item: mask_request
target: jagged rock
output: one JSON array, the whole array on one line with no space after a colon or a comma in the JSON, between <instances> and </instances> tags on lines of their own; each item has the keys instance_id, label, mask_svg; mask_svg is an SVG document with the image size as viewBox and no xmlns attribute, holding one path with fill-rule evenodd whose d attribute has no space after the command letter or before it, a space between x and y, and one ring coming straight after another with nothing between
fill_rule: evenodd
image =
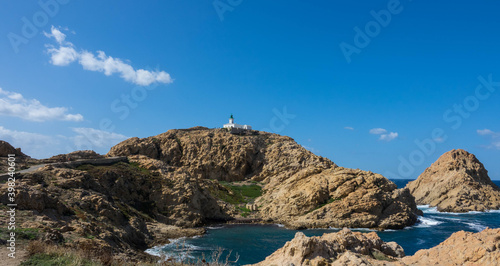
<instances>
[{"instance_id":1,"label":"jagged rock","mask_svg":"<svg viewBox=\"0 0 500 266\"><path fill-rule=\"evenodd\" d=\"M313 266L328 265L364 265L383 265L392 262L397 263L395 258L404 257L404 251L400 246L393 242L386 243L381 240L375 232L365 233L353 232L345 228L339 232L326 234L320 237L307 237L301 232L296 233L295 238L288 242L282 247L269 256L263 261L253 265L257 266L286 265L302 266L309 265Z\"/></svg>"},{"instance_id":2,"label":"jagged rock","mask_svg":"<svg viewBox=\"0 0 500 266\"><path fill-rule=\"evenodd\" d=\"M0 141L0 157L7 157L9 153L10 154L14 154L19 157L28 157L26 154L22 153L21 148L14 148L12 145L5 141L1 140Z\"/></svg>"},{"instance_id":3,"label":"jagged rock","mask_svg":"<svg viewBox=\"0 0 500 266\"><path fill-rule=\"evenodd\" d=\"M437 246L430 249L418 250L413 256L405 257L401 261L408 265L500 265L500 229L488 229L488 228L478 233L460 231L453 234L447 239Z\"/></svg>"},{"instance_id":4,"label":"jagged rock","mask_svg":"<svg viewBox=\"0 0 500 266\"><path fill-rule=\"evenodd\" d=\"M449 212L483 211L495 209L500 209L500 189L490 179L487 171L479 160L472 154L464 150L459 149L457 150L452 150L444 154L420 175L417 180L410 182L407 187L415 198L418 204L427 204L431 206L437 206L438 211Z\"/></svg>"},{"instance_id":5,"label":"jagged rock","mask_svg":"<svg viewBox=\"0 0 500 266\"><path fill-rule=\"evenodd\" d=\"M413 198L406 189L397 189L396 185L381 175L369 172L338 167L338 168L321 171L314 169L306 169L289 178L283 182L273 180L264 187L266 192L256 203L261 204L260 213L264 219L270 219L293 228L324 228L333 227L340 228L344 227L385 228L400 229L413 224L417 221L417 214L421 214L416 205Z\"/></svg>"}]
</instances>

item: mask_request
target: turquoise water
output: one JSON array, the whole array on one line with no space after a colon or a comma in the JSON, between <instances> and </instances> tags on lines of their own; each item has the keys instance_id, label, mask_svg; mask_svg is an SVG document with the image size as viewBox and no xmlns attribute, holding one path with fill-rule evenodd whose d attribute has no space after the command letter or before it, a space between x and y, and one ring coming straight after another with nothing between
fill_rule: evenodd
<instances>
[{"instance_id":1,"label":"turquoise water","mask_svg":"<svg viewBox=\"0 0 500 266\"><path fill-rule=\"evenodd\" d=\"M234 260L236 252L240 256L238 262L232 265L241 265L259 262L293 238L297 230L289 230L277 225L221 225L217 226L207 227L207 234L199 237L178 239L167 245L147 250L153 254L163 254L168 258L187 259L196 260L202 257L208 258L216 251L222 248L223 252L221 257L224 262L230 250L231 254L230 260ZM463 214L439 213L436 209L425 206L418 206L424 213L424 217L419 217L419 221L416 225L400 230L377 231L378 235L385 241L395 241L403 247L407 255L413 255L417 250L430 248L437 245L455 232L462 230L473 232L478 232L487 227L494 228L500 227L500 211L494 211L483 213L472 212ZM308 236L319 236L325 233L336 232L340 229L306 229L301 231ZM409 180L392 180L400 187L404 187ZM352 229L356 231L367 232L372 230L366 229ZM500 186L500 181L493 182Z\"/></svg>"}]
</instances>

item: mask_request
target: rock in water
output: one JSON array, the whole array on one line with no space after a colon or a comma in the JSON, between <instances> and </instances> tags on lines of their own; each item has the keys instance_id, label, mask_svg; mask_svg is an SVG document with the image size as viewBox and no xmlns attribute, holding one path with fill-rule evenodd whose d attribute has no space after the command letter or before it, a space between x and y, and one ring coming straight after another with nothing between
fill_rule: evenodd
<instances>
[{"instance_id":1,"label":"rock in water","mask_svg":"<svg viewBox=\"0 0 500 266\"><path fill-rule=\"evenodd\" d=\"M461 149L452 150L444 154L420 175L417 180L408 183L407 187L416 200L417 204L427 204L431 206L437 206L438 211L451 212L485 211L487 210L500 209L500 190L490 179L487 171L482 164L473 154Z\"/></svg>"},{"instance_id":2,"label":"rock in water","mask_svg":"<svg viewBox=\"0 0 500 266\"><path fill-rule=\"evenodd\" d=\"M481 232L475 233L460 231L453 234L446 240L437 246L430 249L422 250L417 251L415 255L403 258L401 261L408 265L500 265L500 229L487 229Z\"/></svg>"},{"instance_id":3,"label":"rock in water","mask_svg":"<svg viewBox=\"0 0 500 266\"><path fill-rule=\"evenodd\" d=\"M326 234L320 237L307 237L301 232L296 233L295 238L288 242L282 247L269 256L263 261L253 266L284 265L293 265L297 266L308 265L392 265L397 264L396 259L405 256L403 248L394 242L385 242L381 240L375 232L365 233L353 232L345 228L339 232Z\"/></svg>"}]
</instances>

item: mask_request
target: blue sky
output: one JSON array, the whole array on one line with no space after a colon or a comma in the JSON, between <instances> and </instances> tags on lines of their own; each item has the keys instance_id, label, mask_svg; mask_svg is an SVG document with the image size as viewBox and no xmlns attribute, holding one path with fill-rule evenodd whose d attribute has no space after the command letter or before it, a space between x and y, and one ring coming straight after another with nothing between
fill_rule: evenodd
<instances>
[{"instance_id":1,"label":"blue sky","mask_svg":"<svg viewBox=\"0 0 500 266\"><path fill-rule=\"evenodd\" d=\"M3 1L0 17L0 137L34 157L41 158L78 149L92 149L105 154L112 145L128 137L147 137L175 128L186 128L194 126L221 127L232 112L237 123L251 124L254 128L290 136L302 145L342 166L373 171L391 178L415 178L444 152L456 148L463 148L475 154L486 166L492 179L500 179L500 34L499 2L493 1L438 3L434 1L255 1L239 0L195 1L191 0L153 1L100 1L43 0L26 2Z\"/></svg>"}]
</instances>

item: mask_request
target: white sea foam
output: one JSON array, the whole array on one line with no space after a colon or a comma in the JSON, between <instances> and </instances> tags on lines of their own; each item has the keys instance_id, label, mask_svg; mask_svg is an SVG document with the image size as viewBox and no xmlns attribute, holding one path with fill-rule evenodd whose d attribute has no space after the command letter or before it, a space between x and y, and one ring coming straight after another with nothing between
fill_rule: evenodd
<instances>
[{"instance_id":1,"label":"white sea foam","mask_svg":"<svg viewBox=\"0 0 500 266\"><path fill-rule=\"evenodd\" d=\"M205 250L202 247L186 243L185 241L188 237L183 237L181 238L173 239L169 239L170 243L160 246L156 246L149 249L145 250L146 253L160 257L164 256L165 260L170 259L174 259L178 261L183 261L187 259L192 259L196 258L189 253L196 250ZM201 236L199 236L189 237L192 238L197 238Z\"/></svg>"},{"instance_id":2,"label":"white sea foam","mask_svg":"<svg viewBox=\"0 0 500 266\"><path fill-rule=\"evenodd\" d=\"M218 229L222 229L226 227L223 226L210 226L206 227L206 229L217 230Z\"/></svg>"},{"instance_id":3,"label":"white sea foam","mask_svg":"<svg viewBox=\"0 0 500 266\"><path fill-rule=\"evenodd\" d=\"M421 210L425 213L429 213L436 214L434 213L441 214L461 215L468 214L474 214L493 213L500 213L500 210L485 210L484 212L478 211L472 211L460 213L452 212L441 212L437 210L437 207L431 207L428 205L417 205L417 208Z\"/></svg>"},{"instance_id":4,"label":"white sea foam","mask_svg":"<svg viewBox=\"0 0 500 266\"><path fill-rule=\"evenodd\" d=\"M418 223L414 226L417 227L429 227L438 225L444 222L440 221L430 218L428 218L420 216L418 218Z\"/></svg>"},{"instance_id":5,"label":"white sea foam","mask_svg":"<svg viewBox=\"0 0 500 266\"><path fill-rule=\"evenodd\" d=\"M471 222L469 223L470 222L465 222L465 224L467 224L471 229L479 232L484 230L485 228L486 230L486 226L482 225L478 223Z\"/></svg>"},{"instance_id":6,"label":"white sea foam","mask_svg":"<svg viewBox=\"0 0 500 266\"><path fill-rule=\"evenodd\" d=\"M459 222L463 220L459 218L444 217L439 217L439 219L442 219L452 221L459 221Z\"/></svg>"},{"instance_id":7,"label":"white sea foam","mask_svg":"<svg viewBox=\"0 0 500 266\"><path fill-rule=\"evenodd\" d=\"M282 228L286 226L282 224L276 224L277 226Z\"/></svg>"}]
</instances>

